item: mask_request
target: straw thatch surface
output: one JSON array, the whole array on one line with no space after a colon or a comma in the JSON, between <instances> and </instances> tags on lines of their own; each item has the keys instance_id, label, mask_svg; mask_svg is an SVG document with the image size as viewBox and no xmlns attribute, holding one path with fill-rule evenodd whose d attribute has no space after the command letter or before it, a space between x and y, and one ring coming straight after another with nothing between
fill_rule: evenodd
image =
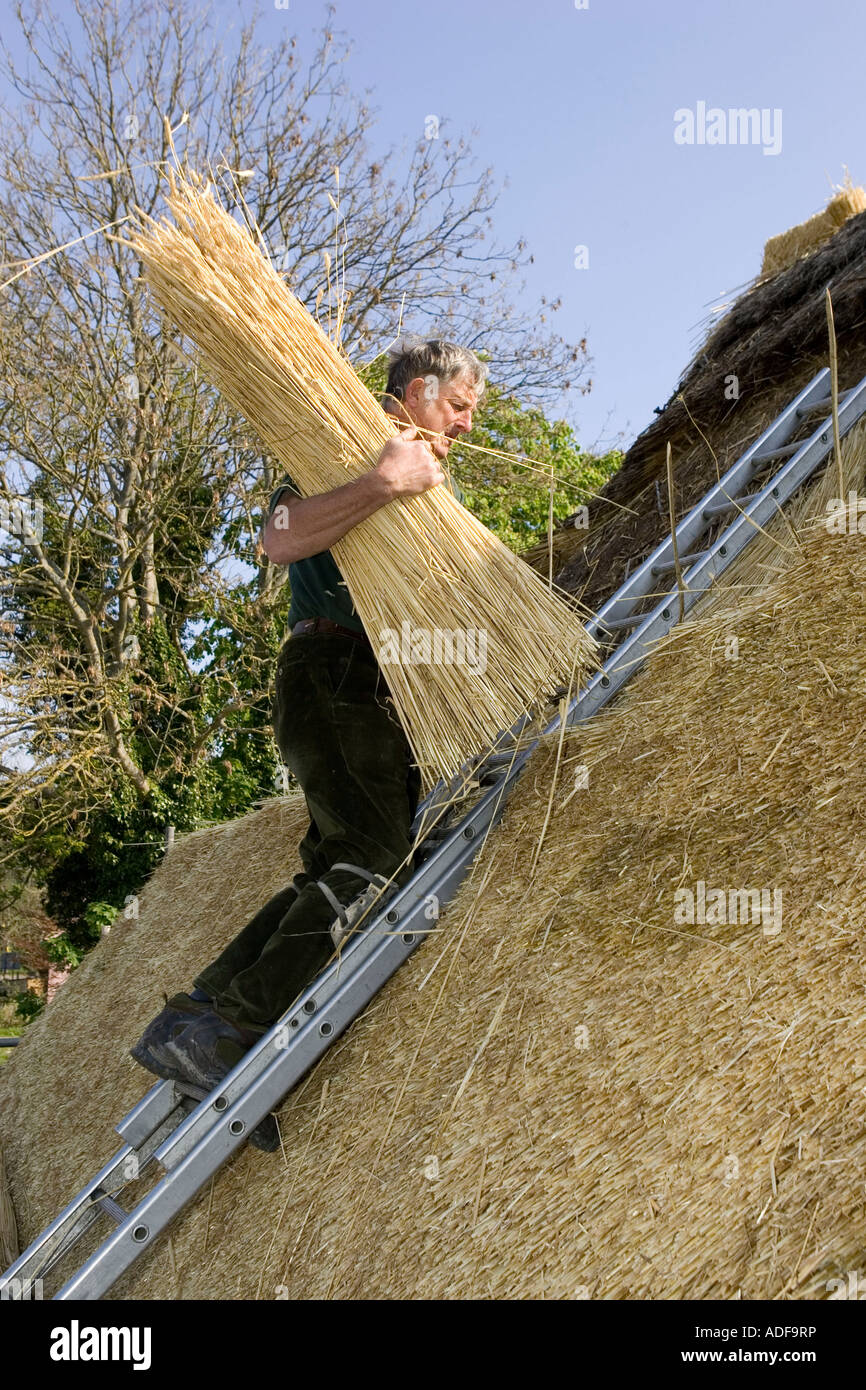
<instances>
[{"instance_id":1,"label":"straw thatch surface","mask_svg":"<svg viewBox=\"0 0 866 1390\"><path fill-rule=\"evenodd\" d=\"M0 1147L0 1259L4 1269L15 1260L20 1252L15 1215L10 1193L9 1193L2 1147Z\"/></svg>"},{"instance_id":2,"label":"straw thatch surface","mask_svg":"<svg viewBox=\"0 0 866 1390\"><path fill-rule=\"evenodd\" d=\"M830 198L825 208L804 222L768 240L765 245L759 279L764 280L788 268L803 256L809 254L826 243L849 218L866 210L866 190L849 181Z\"/></svg>"},{"instance_id":3,"label":"straw thatch surface","mask_svg":"<svg viewBox=\"0 0 866 1390\"><path fill-rule=\"evenodd\" d=\"M821 525L776 553L771 588L733 596L678 632L611 710L566 740L546 837L532 882L528 875L550 797L554 750L537 756L505 818L434 938L409 961L280 1111L286 1156L242 1152L161 1244L115 1292L142 1298L365 1297L827 1298L827 1281L865 1266L863 1089L866 1084L866 1012L863 1005L863 731L866 726L866 536L830 536ZM22 1237L27 1239L111 1148L102 1122L136 1097L124 1050L155 1003L157 981L173 989L276 882L285 865L291 805L279 802L235 824L183 840L144 894L140 923L102 944L5 1070L16 1073L22 1097L2 1121ZM711 887L782 892L782 930L768 935L761 924L677 924L673 891L701 880ZM85 1034L70 1066L68 1036ZM85 1085L70 1084L92 1053ZM725 657L729 637L739 639L738 660Z\"/></svg>"},{"instance_id":4,"label":"straw thatch surface","mask_svg":"<svg viewBox=\"0 0 866 1390\"><path fill-rule=\"evenodd\" d=\"M85 959L40 1018L30 1025L0 1077L0 1141L3 1145L22 1246L26 1245L119 1146L111 1128L149 1088L147 1074L128 1056L128 1049L164 1002L164 995L190 987L194 974L211 960L273 893L285 885L301 867L296 850L309 822L302 795L276 799L240 820L181 837L139 895L139 919L118 918L111 931Z\"/></svg>"}]
</instances>

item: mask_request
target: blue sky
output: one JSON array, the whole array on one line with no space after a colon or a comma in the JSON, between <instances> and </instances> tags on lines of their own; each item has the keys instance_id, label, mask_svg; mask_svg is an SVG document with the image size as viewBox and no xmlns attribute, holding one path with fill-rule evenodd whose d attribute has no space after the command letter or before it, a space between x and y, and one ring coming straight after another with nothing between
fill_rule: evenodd
<instances>
[{"instance_id":1,"label":"blue sky","mask_svg":"<svg viewBox=\"0 0 866 1390\"><path fill-rule=\"evenodd\" d=\"M380 145L410 145L423 134L426 116L436 114L453 135L471 133L479 164L508 179L496 216L496 234L507 245L523 234L536 258L527 275L526 300L563 297L555 323L567 338L587 337L594 361L592 394L562 402L584 445L630 442L651 420L653 408L666 400L700 339L699 326L711 307L758 272L764 240L822 208L847 163L855 183L866 179L866 114L862 74L866 12L849 0L732 0L710 5L683 0L591 0L581 10L570 0L337 0L336 25L353 43L347 74L355 87L372 90ZM740 106L781 113L781 150L767 156L759 144L676 144L674 112L700 103L725 110ZM290 29L305 40L327 16L324 0L290 0L286 10L270 0L213 0L226 36L255 7L265 43ZM576 246L588 247L588 268L574 267Z\"/></svg>"},{"instance_id":2,"label":"blue sky","mask_svg":"<svg viewBox=\"0 0 866 1390\"><path fill-rule=\"evenodd\" d=\"M711 4L685 0L591 0L583 11L570 0L406 0L339 0L336 19L355 44L349 71L360 87L373 87L384 139L416 138L429 112L448 120L454 133L478 129L474 144L479 160L510 180L497 209L497 231L504 242L524 234L535 256L526 291L532 303L543 293L564 299L557 320L563 334L587 337L595 361L591 396L574 399L569 412L585 445L622 433L628 442L651 421L653 406L665 402L699 340L698 327L714 303L758 272L764 240L821 209L847 163L856 182L866 178L863 53L866 48L866 10L848 0L732 0ZM673 139L675 110L711 106L781 109L781 152L765 156L760 145L676 145ZM261 1L264 33L290 22L299 34L321 20L325 7L316 0L291 0L288 12ZM589 268L574 269L576 245L588 246Z\"/></svg>"}]
</instances>

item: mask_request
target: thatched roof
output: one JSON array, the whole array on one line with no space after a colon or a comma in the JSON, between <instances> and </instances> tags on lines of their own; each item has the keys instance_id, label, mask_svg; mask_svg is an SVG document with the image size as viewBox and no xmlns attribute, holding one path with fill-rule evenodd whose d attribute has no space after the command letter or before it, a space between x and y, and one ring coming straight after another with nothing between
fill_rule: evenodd
<instances>
[{"instance_id":1,"label":"thatched roof","mask_svg":"<svg viewBox=\"0 0 866 1390\"><path fill-rule=\"evenodd\" d=\"M409 960L280 1110L284 1154L242 1151L174 1227L170 1258L162 1241L116 1289L114 1296L144 1298L827 1298L828 1281L864 1264L862 1091L866 1066L862 960L864 780L856 750L866 723L866 537L832 535L814 524L796 539L780 526L760 567L773 584L756 592L756 565L743 566L704 617L681 628L610 710L567 738L558 771L553 748L542 750L435 936ZM139 922L117 924L36 1024L0 1080L2 1133L23 1242L31 1237L113 1150L110 1126L145 1089L125 1051L166 991L181 986L292 872L303 806L292 798L179 842L142 893ZM675 890L698 885L781 894L781 920L682 923L675 916ZM862 489L866 452L861 430L845 450L850 479ZM67 1045L73 1033L88 1062L86 1085ZM552 815L534 874L529 873L554 786Z\"/></svg>"},{"instance_id":2,"label":"thatched roof","mask_svg":"<svg viewBox=\"0 0 866 1390\"><path fill-rule=\"evenodd\" d=\"M849 387L866 375L866 212L852 217L826 244L779 274L747 290L717 324L660 413L628 449L622 467L601 492L601 499L590 505L591 531L578 531L566 522L554 536L556 581L570 592L582 594L590 607L597 608L623 580L625 562L643 558L668 531L664 447L671 442L677 485L678 514L692 506L715 480L717 464L723 472L823 365L827 365L826 287L830 285L839 347L840 382ZM547 548L541 545L526 558L547 574ZM737 377L739 399L726 399L726 379Z\"/></svg>"}]
</instances>

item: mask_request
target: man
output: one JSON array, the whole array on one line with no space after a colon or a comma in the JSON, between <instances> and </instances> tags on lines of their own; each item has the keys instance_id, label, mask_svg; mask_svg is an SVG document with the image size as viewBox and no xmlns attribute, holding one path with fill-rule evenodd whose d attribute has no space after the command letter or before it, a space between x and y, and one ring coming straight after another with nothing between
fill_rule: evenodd
<instances>
[{"instance_id":1,"label":"man","mask_svg":"<svg viewBox=\"0 0 866 1390\"><path fill-rule=\"evenodd\" d=\"M304 870L261 909L216 959L196 977L192 991L173 996L131 1051L136 1060L157 1075L212 1090L285 1011L330 959L343 910L377 878L403 883L411 873L411 826L420 793L420 776L375 655L329 547L375 511L448 482L442 467L454 439L471 428L473 413L486 380L486 368L471 351L441 340L430 340L392 354L384 406L401 424L402 433L386 443L374 467L357 479L321 495L301 499L290 480L273 493L261 544L273 563L289 566L291 597L288 638L278 657L273 717L275 736L283 758L304 791L311 824L299 850Z\"/></svg>"}]
</instances>

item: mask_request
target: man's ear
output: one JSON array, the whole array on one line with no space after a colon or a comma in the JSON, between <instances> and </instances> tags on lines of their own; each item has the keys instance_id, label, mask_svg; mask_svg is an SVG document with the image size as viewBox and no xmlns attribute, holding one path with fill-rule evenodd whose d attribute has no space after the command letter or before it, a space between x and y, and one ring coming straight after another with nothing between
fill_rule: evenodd
<instances>
[{"instance_id":1,"label":"man's ear","mask_svg":"<svg viewBox=\"0 0 866 1390\"><path fill-rule=\"evenodd\" d=\"M404 392L404 401L406 406L409 411L413 411L421 404L425 397L425 378L420 376L411 380L407 385Z\"/></svg>"}]
</instances>

